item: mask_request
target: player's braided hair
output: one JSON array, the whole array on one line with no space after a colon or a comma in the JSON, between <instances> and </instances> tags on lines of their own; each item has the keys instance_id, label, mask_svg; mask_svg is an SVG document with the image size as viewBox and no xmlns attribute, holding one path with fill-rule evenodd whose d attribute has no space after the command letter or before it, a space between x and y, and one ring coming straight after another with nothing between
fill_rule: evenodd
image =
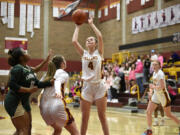
<instances>
[{"instance_id":1,"label":"player's braided hair","mask_svg":"<svg viewBox=\"0 0 180 135\"><path fill-rule=\"evenodd\" d=\"M10 66L14 66L20 63L20 57L24 55L22 49L18 47L19 48L15 48L11 50L10 49L8 53L9 57L8 59L8 63Z\"/></svg>"}]
</instances>

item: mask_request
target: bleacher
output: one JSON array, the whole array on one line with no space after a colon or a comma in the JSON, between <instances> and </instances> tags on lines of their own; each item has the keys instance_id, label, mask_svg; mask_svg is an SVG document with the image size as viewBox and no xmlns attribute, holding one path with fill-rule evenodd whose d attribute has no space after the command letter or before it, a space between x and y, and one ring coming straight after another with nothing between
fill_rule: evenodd
<instances>
[{"instance_id":1,"label":"bleacher","mask_svg":"<svg viewBox=\"0 0 180 135\"><path fill-rule=\"evenodd\" d=\"M175 79L177 82L179 77L180 79L180 61L177 62L176 63L175 61L174 66L171 67L171 64L164 63L164 65L163 70L166 76L166 78L173 79Z\"/></svg>"}]
</instances>

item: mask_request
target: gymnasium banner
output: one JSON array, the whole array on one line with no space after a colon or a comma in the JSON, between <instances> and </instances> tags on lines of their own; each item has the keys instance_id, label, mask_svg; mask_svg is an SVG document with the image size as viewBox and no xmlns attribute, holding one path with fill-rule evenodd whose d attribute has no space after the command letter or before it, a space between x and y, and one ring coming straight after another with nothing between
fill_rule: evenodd
<instances>
[{"instance_id":1,"label":"gymnasium banner","mask_svg":"<svg viewBox=\"0 0 180 135\"><path fill-rule=\"evenodd\" d=\"M100 0L100 4L98 8L98 16L100 23L113 19L117 19L115 20L120 21L121 10L120 5L120 0L108 0L110 1L106 0Z\"/></svg>"},{"instance_id":2,"label":"gymnasium banner","mask_svg":"<svg viewBox=\"0 0 180 135\"><path fill-rule=\"evenodd\" d=\"M127 6L130 2L130 0L126 0L126 4Z\"/></svg>"},{"instance_id":3,"label":"gymnasium banner","mask_svg":"<svg viewBox=\"0 0 180 135\"><path fill-rule=\"evenodd\" d=\"M4 52L7 53L8 53L9 49L12 49L18 47L20 47L23 48L26 52L28 48L27 49L28 45L28 39L27 38L23 38L9 37L5 37L5 48Z\"/></svg>"},{"instance_id":4,"label":"gymnasium banner","mask_svg":"<svg viewBox=\"0 0 180 135\"><path fill-rule=\"evenodd\" d=\"M8 19L7 20L8 24L8 28L14 28L14 19L15 5L15 0L8 0Z\"/></svg>"},{"instance_id":5,"label":"gymnasium banner","mask_svg":"<svg viewBox=\"0 0 180 135\"><path fill-rule=\"evenodd\" d=\"M180 4L176 6L176 15L177 13L176 23L180 23Z\"/></svg>"},{"instance_id":6,"label":"gymnasium banner","mask_svg":"<svg viewBox=\"0 0 180 135\"><path fill-rule=\"evenodd\" d=\"M137 34L139 32L149 31L153 29L161 28L162 27L166 27L170 25L174 25L178 23L180 23L180 4L172 6L171 6L167 8L157 11L156 11L139 16L132 18L132 34Z\"/></svg>"},{"instance_id":7,"label":"gymnasium banner","mask_svg":"<svg viewBox=\"0 0 180 135\"><path fill-rule=\"evenodd\" d=\"M32 4L28 4L27 7L27 32L33 32L33 14L34 8Z\"/></svg>"},{"instance_id":8,"label":"gymnasium banner","mask_svg":"<svg viewBox=\"0 0 180 135\"><path fill-rule=\"evenodd\" d=\"M117 3L117 11L116 15L117 13L116 17L117 15L116 20L118 20L119 22L120 18L120 3Z\"/></svg>"},{"instance_id":9,"label":"gymnasium banner","mask_svg":"<svg viewBox=\"0 0 180 135\"><path fill-rule=\"evenodd\" d=\"M153 14L151 13L149 13L145 15L145 30L149 31L152 30L153 26Z\"/></svg>"},{"instance_id":10,"label":"gymnasium banner","mask_svg":"<svg viewBox=\"0 0 180 135\"><path fill-rule=\"evenodd\" d=\"M155 29L159 28L159 21L160 23L158 16L158 12L156 11L152 13L153 19L152 24L152 28Z\"/></svg>"},{"instance_id":11,"label":"gymnasium banner","mask_svg":"<svg viewBox=\"0 0 180 135\"><path fill-rule=\"evenodd\" d=\"M1 16L3 17L7 17L7 8L8 4L7 1L1 1Z\"/></svg>"},{"instance_id":12,"label":"gymnasium banner","mask_svg":"<svg viewBox=\"0 0 180 135\"><path fill-rule=\"evenodd\" d=\"M161 9L163 10L158 11L159 25L160 23L159 27L166 27L167 25L167 10L165 9Z\"/></svg>"},{"instance_id":13,"label":"gymnasium banner","mask_svg":"<svg viewBox=\"0 0 180 135\"><path fill-rule=\"evenodd\" d=\"M34 28L36 29L40 29L40 18L41 14L40 16L41 12L41 7L38 3L37 5L34 5Z\"/></svg>"},{"instance_id":14,"label":"gymnasium banner","mask_svg":"<svg viewBox=\"0 0 180 135\"><path fill-rule=\"evenodd\" d=\"M20 21L19 26L19 35L21 36L25 36L26 34L26 4L24 3L20 3L20 12L19 23Z\"/></svg>"},{"instance_id":15,"label":"gymnasium banner","mask_svg":"<svg viewBox=\"0 0 180 135\"><path fill-rule=\"evenodd\" d=\"M137 21L137 17L135 17L134 19L133 17L132 26L132 32L133 34L137 34L139 31L137 30L139 30Z\"/></svg>"},{"instance_id":16,"label":"gymnasium banner","mask_svg":"<svg viewBox=\"0 0 180 135\"><path fill-rule=\"evenodd\" d=\"M100 10L98 10L98 18L101 18L102 16L102 11Z\"/></svg>"},{"instance_id":17,"label":"gymnasium banner","mask_svg":"<svg viewBox=\"0 0 180 135\"><path fill-rule=\"evenodd\" d=\"M141 6L145 5L146 0L141 0Z\"/></svg>"}]
</instances>

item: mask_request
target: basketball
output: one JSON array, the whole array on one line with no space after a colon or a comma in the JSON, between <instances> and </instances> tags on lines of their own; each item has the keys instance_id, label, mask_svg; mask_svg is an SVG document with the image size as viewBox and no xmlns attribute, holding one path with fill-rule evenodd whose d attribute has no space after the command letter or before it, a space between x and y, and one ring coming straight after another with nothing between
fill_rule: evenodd
<instances>
[{"instance_id":1,"label":"basketball","mask_svg":"<svg viewBox=\"0 0 180 135\"><path fill-rule=\"evenodd\" d=\"M80 9L78 9L74 11L72 15L72 19L77 25L81 25L82 24L86 21L87 17L86 13L82 10Z\"/></svg>"}]
</instances>

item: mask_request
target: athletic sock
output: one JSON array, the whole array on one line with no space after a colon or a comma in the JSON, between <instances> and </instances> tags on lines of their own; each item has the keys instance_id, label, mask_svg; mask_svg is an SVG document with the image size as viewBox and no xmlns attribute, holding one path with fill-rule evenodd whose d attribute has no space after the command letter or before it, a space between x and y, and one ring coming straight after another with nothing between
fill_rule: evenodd
<instances>
[{"instance_id":1,"label":"athletic sock","mask_svg":"<svg viewBox=\"0 0 180 135\"><path fill-rule=\"evenodd\" d=\"M164 120L164 117L161 117L161 120Z\"/></svg>"},{"instance_id":2,"label":"athletic sock","mask_svg":"<svg viewBox=\"0 0 180 135\"><path fill-rule=\"evenodd\" d=\"M154 118L154 122L155 120L157 123L158 119L159 118Z\"/></svg>"},{"instance_id":3,"label":"athletic sock","mask_svg":"<svg viewBox=\"0 0 180 135\"><path fill-rule=\"evenodd\" d=\"M147 130L148 128L148 130L152 130L152 128L148 126Z\"/></svg>"}]
</instances>

